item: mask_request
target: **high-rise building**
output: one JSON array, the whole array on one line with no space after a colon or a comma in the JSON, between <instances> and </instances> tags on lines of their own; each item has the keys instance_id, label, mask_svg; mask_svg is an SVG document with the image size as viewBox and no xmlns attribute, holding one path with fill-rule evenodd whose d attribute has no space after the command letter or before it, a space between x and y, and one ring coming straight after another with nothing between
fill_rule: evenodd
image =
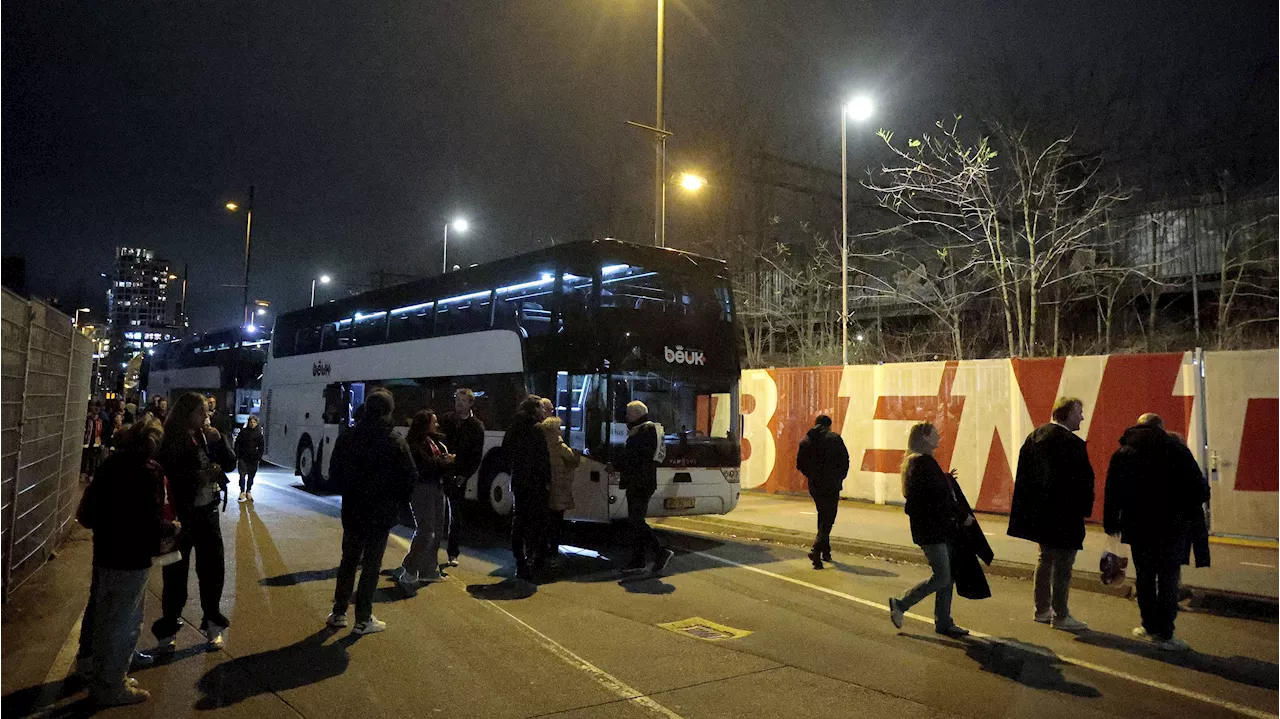
<instances>
[{"instance_id":1,"label":"high-rise building","mask_svg":"<svg viewBox=\"0 0 1280 719\"><path fill-rule=\"evenodd\" d=\"M179 277L171 273L169 261L155 256L153 251L141 248L118 247L107 296L110 346L108 367L115 375L117 368L122 371L134 357L150 349L157 343L177 339L186 329L185 310L179 284L172 284ZM110 383L119 388L119 380Z\"/></svg>"}]
</instances>

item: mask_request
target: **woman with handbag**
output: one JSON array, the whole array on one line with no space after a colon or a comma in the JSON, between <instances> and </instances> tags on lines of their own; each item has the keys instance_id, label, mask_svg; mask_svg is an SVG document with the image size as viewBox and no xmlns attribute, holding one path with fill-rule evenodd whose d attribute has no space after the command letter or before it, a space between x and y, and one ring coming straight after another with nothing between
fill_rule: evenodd
<instances>
[{"instance_id":1,"label":"woman with handbag","mask_svg":"<svg viewBox=\"0 0 1280 719\"><path fill-rule=\"evenodd\" d=\"M181 529L168 503L168 489L163 469L154 459L162 443L163 429L156 420L147 420L122 431L117 440L118 450L103 463L82 499L78 515L80 523L93 530L93 572L89 603L82 622L77 670L91 681L90 698L97 705L110 706L145 702L150 693L136 687L136 682L126 676L134 656L141 625L146 584L153 558L166 552Z\"/></svg>"},{"instance_id":2,"label":"woman with handbag","mask_svg":"<svg viewBox=\"0 0 1280 719\"><path fill-rule=\"evenodd\" d=\"M418 472L418 481L411 490L410 503L415 523L415 530L409 550L395 574L397 582L411 592L415 584L438 582L446 577L441 573L438 557L446 524L443 482L455 460L455 456L449 453L439 435L439 424L435 412L429 409L417 412L413 418L406 439Z\"/></svg>"},{"instance_id":3,"label":"woman with handbag","mask_svg":"<svg viewBox=\"0 0 1280 719\"><path fill-rule=\"evenodd\" d=\"M957 497L958 488L953 475L944 472L932 454L941 440L936 429L931 423L919 422L908 431L908 448L901 474L906 513L909 517L913 542L921 547L932 571L931 576L900 596L889 599L891 620L896 628L902 628L905 612L932 593L935 597L934 614L935 632L953 637L966 636L969 631L955 624L951 615L953 588L952 564L960 529L964 523L972 520Z\"/></svg>"}]
</instances>

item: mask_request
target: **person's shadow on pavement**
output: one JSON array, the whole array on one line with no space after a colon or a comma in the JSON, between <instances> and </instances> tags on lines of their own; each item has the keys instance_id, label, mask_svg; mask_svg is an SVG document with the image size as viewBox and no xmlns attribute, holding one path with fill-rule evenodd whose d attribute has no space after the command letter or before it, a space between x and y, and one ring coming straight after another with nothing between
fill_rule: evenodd
<instances>
[{"instance_id":1,"label":"person's shadow on pavement","mask_svg":"<svg viewBox=\"0 0 1280 719\"><path fill-rule=\"evenodd\" d=\"M1173 652L1160 649L1151 643L1095 630L1078 636L1075 641L1094 646L1121 651L1200 672L1215 675L1230 681L1274 691L1280 688L1280 666L1272 662L1244 656L1221 657L1193 651Z\"/></svg>"},{"instance_id":2,"label":"person's shadow on pavement","mask_svg":"<svg viewBox=\"0 0 1280 719\"><path fill-rule=\"evenodd\" d=\"M202 711L232 706L260 694L283 691L313 684L343 674L349 665L348 648L359 639L358 635L350 634L335 642L325 643L339 631L327 627L298 642L281 648L239 657L217 665L200 678L196 687L203 695L193 707Z\"/></svg>"},{"instance_id":3,"label":"person's shadow on pavement","mask_svg":"<svg viewBox=\"0 0 1280 719\"><path fill-rule=\"evenodd\" d=\"M900 635L919 641L950 647L962 647L969 658L979 664L981 669L1007 678L1032 689L1053 691L1084 698L1100 698L1103 694L1094 687L1068 680L1062 669L1064 662L1049 649L1011 639L980 639L968 636L957 639L947 639L904 633Z\"/></svg>"}]
</instances>

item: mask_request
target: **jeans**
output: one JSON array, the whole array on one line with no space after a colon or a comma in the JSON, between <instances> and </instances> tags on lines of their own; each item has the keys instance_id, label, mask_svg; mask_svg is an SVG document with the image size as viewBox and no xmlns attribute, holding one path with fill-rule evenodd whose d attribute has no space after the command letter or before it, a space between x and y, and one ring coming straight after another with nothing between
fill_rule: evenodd
<instances>
[{"instance_id":1,"label":"jeans","mask_svg":"<svg viewBox=\"0 0 1280 719\"><path fill-rule=\"evenodd\" d=\"M650 550L656 555L663 547L662 542L646 521L648 505L655 490L635 488L634 485L627 487L626 494L628 505L628 521L632 531L633 553L631 565L643 565L646 560L646 551Z\"/></svg>"},{"instance_id":2,"label":"jeans","mask_svg":"<svg viewBox=\"0 0 1280 719\"><path fill-rule=\"evenodd\" d=\"M126 676L139 636L143 617L143 605L149 569L121 570L95 566L93 570L96 590L92 599L91 654L93 658L93 677L90 694L94 699L108 699L124 692Z\"/></svg>"},{"instance_id":3,"label":"jeans","mask_svg":"<svg viewBox=\"0 0 1280 719\"><path fill-rule=\"evenodd\" d=\"M186 516L180 517L182 528L177 547L181 554L180 560L163 568L162 615L152 626L152 632L159 639L174 636L181 625L181 616L187 602L190 559L193 550L196 556L196 570L202 614L202 631L211 623L227 628L230 623L220 611L220 602L225 580L225 552L219 517L219 502L210 504L195 508Z\"/></svg>"},{"instance_id":4,"label":"jeans","mask_svg":"<svg viewBox=\"0 0 1280 719\"><path fill-rule=\"evenodd\" d=\"M239 481L239 487L241 492L246 492L251 491L254 479L259 468L259 462L242 460L238 463Z\"/></svg>"},{"instance_id":5,"label":"jeans","mask_svg":"<svg viewBox=\"0 0 1280 719\"><path fill-rule=\"evenodd\" d=\"M1041 544L1039 557L1034 576L1034 593L1035 611L1037 615L1042 615L1052 610L1054 616L1061 618L1069 616L1068 603L1073 564L1078 550L1055 548Z\"/></svg>"},{"instance_id":6,"label":"jeans","mask_svg":"<svg viewBox=\"0 0 1280 719\"><path fill-rule=\"evenodd\" d=\"M951 546L945 543L925 545L921 546L932 571L932 576L918 584L898 598L903 611L908 610L931 593L935 593L934 615L936 629L945 630L954 624L950 612L953 594L953 580L951 572Z\"/></svg>"},{"instance_id":7,"label":"jeans","mask_svg":"<svg viewBox=\"0 0 1280 719\"><path fill-rule=\"evenodd\" d=\"M77 662L84 660L91 659L93 655L92 637L94 622L94 604L100 580L96 566L92 573L88 600L82 616L77 657Z\"/></svg>"},{"instance_id":8,"label":"jeans","mask_svg":"<svg viewBox=\"0 0 1280 719\"><path fill-rule=\"evenodd\" d=\"M1143 626L1150 635L1163 639L1171 638L1174 634L1175 619L1178 611L1178 595L1181 567L1180 552L1173 547L1158 543L1141 543L1131 546L1132 558L1135 567L1137 596Z\"/></svg>"},{"instance_id":9,"label":"jeans","mask_svg":"<svg viewBox=\"0 0 1280 719\"><path fill-rule=\"evenodd\" d=\"M811 495L814 501L817 513L817 532L812 548L814 553L823 553L829 555L831 551L830 540L830 534L834 524L838 510L839 494L817 494Z\"/></svg>"},{"instance_id":10,"label":"jeans","mask_svg":"<svg viewBox=\"0 0 1280 719\"><path fill-rule=\"evenodd\" d=\"M412 538L410 549L402 562L404 568L419 575L436 576L439 572L438 555L443 533L446 527L444 497L440 484L419 482L413 488L410 498L410 503L415 522L415 532Z\"/></svg>"},{"instance_id":11,"label":"jeans","mask_svg":"<svg viewBox=\"0 0 1280 719\"><path fill-rule=\"evenodd\" d=\"M513 556L518 566L529 560L540 562L545 552L547 515L549 511L547 493L522 489L513 493L512 525L511 534Z\"/></svg>"},{"instance_id":12,"label":"jeans","mask_svg":"<svg viewBox=\"0 0 1280 719\"><path fill-rule=\"evenodd\" d=\"M356 591L356 622L362 622L371 618L373 596L376 590L391 527L353 524L343 526L342 556L338 571L332 612L336 614L346 614L354 587ZM355 587L355 575L358 568L361 574L358 587Z\"/></svg>"}]
</instances>

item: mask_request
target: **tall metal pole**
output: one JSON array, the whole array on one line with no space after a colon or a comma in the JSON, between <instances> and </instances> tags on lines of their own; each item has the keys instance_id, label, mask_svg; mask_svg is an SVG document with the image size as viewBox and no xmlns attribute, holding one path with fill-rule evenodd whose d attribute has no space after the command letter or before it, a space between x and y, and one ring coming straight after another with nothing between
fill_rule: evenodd
<instances>
[{"instance_id":1,"label":"tall metal pole","mask_svg":"<svg viewBox=\"0 0 1280 719\"><path fill-rule=\"evenodd\" d=\"M447 247L449 223L446 223L444 227L443 252L442 261L442 274L447 273Z\"/></svg>"},{"instance_id":2,"label":"tall metal pole","mask_svg":"<svg viewBox=\"0 0 1280 719\"><path fill-rule=\"evenodd\" d=\"M315 294L316 286L316 280L314 277L311 282L311 286L310 307L314 307Z\"/></svg>"},{"instance_id":3,"label":"tall metal pole","mask_svg":"<svg viewBox=\"0 0 1280 719\"><path fill-rule=\"evenodd\" d=\"M660 132L655 146L655 244L659 247L665 247L665 220L666 186L665 155L666 135ZM658 0L657 13L656 108L656 118L655 127L661 131L665 131L663 114L665 22L665 0Z\"/></svg>"},{"instance_id":4,"label":"tall metal pole","mask_svg":"<svg viewBox=\"0 0 1280 719\"><path fill-rule=\"evenodd\" d=\"M243 311L244 309L243 325L247 326L251 320L251 311L249 303L249 285L251 250L251 228L254 198L254 186L251 185L249 189L248 202L246 218L246 226L244 259Z\"/></svg>"},{"instance_id":5,"label":"tall metal pole","mask_svg":"<svg viewBox=\"0 0 1280 719\"><path fill-rule=\"evenodd\" d=\"M842 364L849 365L848 348L848 241L847 214L847 111L842 105L841 116L841 171L842 189L841 193L842 213L841 274L841 293L842 301L840 314L842 345Z\"/></svg>"}]
</instances>

